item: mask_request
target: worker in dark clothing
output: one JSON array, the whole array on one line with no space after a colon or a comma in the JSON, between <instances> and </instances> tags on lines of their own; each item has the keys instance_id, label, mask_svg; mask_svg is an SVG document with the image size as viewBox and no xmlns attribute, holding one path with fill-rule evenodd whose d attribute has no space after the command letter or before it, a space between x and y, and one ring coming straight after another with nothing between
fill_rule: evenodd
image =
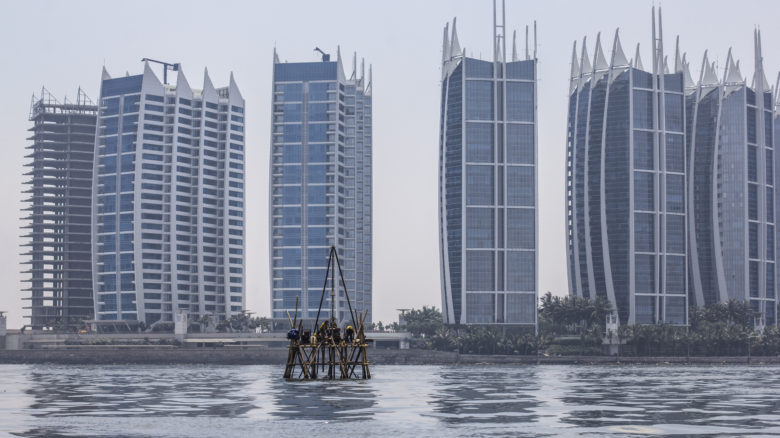
<instances>
[{"instance_id":1,"label":"worker in dark clothing","mask_svg":"<svg viewBox=\"0 0 780 438\"><path fill-rule=\"evenodd\" d=\"M354 328L350 325L348 325L345 331L345 339L347 343L349 343L353 342L354 338Z\"/></svg>"}]
</instances>

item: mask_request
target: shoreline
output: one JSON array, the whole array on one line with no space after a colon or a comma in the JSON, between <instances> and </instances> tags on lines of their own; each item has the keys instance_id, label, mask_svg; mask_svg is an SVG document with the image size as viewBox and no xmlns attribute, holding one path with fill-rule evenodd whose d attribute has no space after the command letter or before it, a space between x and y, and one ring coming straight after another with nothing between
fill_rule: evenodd
<instances>
[{"instance_id":1,"label":"shoreline","mask_svg":"<svg viewBox=\"0 0 780 438\"><path fill-rule=\"evenodd\" d=\"M174 348L124 347L97 347L87 348L81 347L12 350L0 350L0 364L117 365L121 364L150 365L273 365L283 366L287 356L287 348L269 347ZM587 365L735 365L740 364L763 365L780 365L780 356L707 356L677 357L658 356L640 357L586 356L551 356L473 355L427 350L368 349L368 358L372 365Z\"/></svg>"}]
</instances>

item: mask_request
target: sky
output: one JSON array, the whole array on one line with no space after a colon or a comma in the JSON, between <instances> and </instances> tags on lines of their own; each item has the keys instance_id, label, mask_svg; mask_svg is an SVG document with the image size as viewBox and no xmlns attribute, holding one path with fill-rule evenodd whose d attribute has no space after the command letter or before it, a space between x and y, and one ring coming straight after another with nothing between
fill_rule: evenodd
<instances>
[{"instance_id":1,"label":"sky","mask_svg":"<svg viewBox=\"0 0 780 438\"><path fill-rule=\"evenodd\" d=\"M45 86L55 97L74 99L78 86L97 101L102 66L113 76L142 73L142 57L181 63L190 85L200 89L205 66L216 87L226 86L232 71L246 102L246 308L261 315L269 315L268 200L272 56L275 46L282 61L319 61L315 46L333 54L340 45L348 77L353 52L373 66L374 142L374 272L373 309L375 321L396 321L398 308L441 307L438 235L438 149L442 29L456 15L459 40L469 56L490 59L492 39L492 4L491 0L297 1L149 1L117 2L95 1L0 1L0 80L0 145L4 151L0 166L0 203L7 212L0 219L0 310L9 311L8 326L14 328L23 325L23 264L23 189L31 96ZM567 95L573 41L587 37L591 59L597 34L603 32L604 49L609 53L617 27L627 56L633 57L638 42L645 67L650 65L651 1L623 0L506 0L507 35L516 29L521 37L526 25L538 21L538 76L539 293L566 294L564 174ZM780 67L780 28L776 25L780 4L777 0L743 0L737 4L729 0L664 1L663 5L664 44L673 60L674 37L680 35L681 50L687 52L696 79L705 49L722 74L729 47L740 62L743 75L753 77L753 30L757 26L762 30L765 69L772 84Z\"/></svg>"}]
</instances>

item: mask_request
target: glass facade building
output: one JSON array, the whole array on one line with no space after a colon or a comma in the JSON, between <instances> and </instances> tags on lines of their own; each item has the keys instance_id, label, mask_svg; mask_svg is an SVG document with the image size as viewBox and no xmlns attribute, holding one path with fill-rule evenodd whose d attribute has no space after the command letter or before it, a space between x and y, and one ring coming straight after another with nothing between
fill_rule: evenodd
<instances>
[{"instance_id":1,"label":"glass facade building","mask_svg":"<svg viewBox=\"0 0 780 438\"><path fill-rule=\"evenodd\" d=\"M605 297L611 302L621 324L652 323L687 324L687 292L686 197L685 110L682 70L677 67L670 73L665 61L660 25L657 39L654 20L652 69L645 71L639 56L639 46L634 60L626 59L616 32L611 55L604 53L598 36L592 64L583 39L581 54L573 53L567 124L566 203L567 258L570 294L587 298Z\"/></svg>"},{"instance_id":2,"label":"glass facade building","mask_svg":"<svg viewBox=\"0 0 780 438\"><path fill-rule=\"evenodd\" d=\"M774 98L763 72L759 33L755 33L755 72L751 87L747 84L729 50L722 78L718 78L714 64L709 62L705 53L700 79L696 85L689 80L686 109L690 122L688 128L690 268L691 296L695 304L702 306L733 299L749 302L756 313L762 315L767 325L777 324L776 233L775 164L773 122Z\"/></svg>"},{"instance_id":3,"label":"glass facade building","mask_svg":"<svg viewBox=\"0 0 780 438\"><path fill-rule=\"evenodd\" d=\"M80 327L83 320L91 320L93 315L91 250L90 243L92 168L97 108L79 88L76 102L57 102L44 87L39 98L33 98L30 116L32 124L28 158L29 160L25 193L28 206L23 211L28 214L25 227L27 241L23 246L23 255L30 258L24 262L30 266L24 273L29 275L29 296L24 298L29 302L31 329Z\"/></svg>"},{"instance_id":4,"label":"glass facade building","mask_svg":"<svg viewBox=\"0 0 780 438\"><path fill-rule=\"evenodd\" d=\"M351 77L345 77L340 50L334 62L325 54L321 62L281 63L274 52L273 71L272 132L270 155L270 266L272 319L287 321L287 312L292 315L298 306L298 319L315 320L322 296L330 246L336 247L353 310L360 314L368 311L367 322L372 321L372 87L370 66L367 78L362 62L359 71L354 57ZM338 277L335 307L338 321L347 321L351 313ZM330 316L329 292L322 304L321 320Z\"/></svg>"},{"instance_id":5,"label":"glass facade building","mask_svg":"<svg viewBox=\"0 0 780 438\"><path fill-rule=\"evenodd\" d=\"M180 68L175 86L161 83L147 64L142 75L111 78L105 70L102 77L93 171L92 210L92 252L95 318L100 321L120 320L151 325L161 321L173 321L174 312L186 312L194 319L207 315L219 321L244 311L245 292L244 287L244 101L232 77L227 87L215 89L206 71L202 90L192 90Z\"/></svg>"},{"instance_id":6,"label":"glass facade building","mask_svg":"<svg viewBox=\"0 0 780 438\"><path fill-rule=\"evenodd\" d=\"M443 319L448 324L490 324L535 326L537 301L537 204L536 169L537 145L536 56L526 49L525 57L520 60L513 40L511 61L507 61L503 26L495 26L494 59L489 61L467 57L461 49L454 20L450 35L449 24L444 28L442 71L439 177L439 229Z\"/></svg>"}]
</instances>

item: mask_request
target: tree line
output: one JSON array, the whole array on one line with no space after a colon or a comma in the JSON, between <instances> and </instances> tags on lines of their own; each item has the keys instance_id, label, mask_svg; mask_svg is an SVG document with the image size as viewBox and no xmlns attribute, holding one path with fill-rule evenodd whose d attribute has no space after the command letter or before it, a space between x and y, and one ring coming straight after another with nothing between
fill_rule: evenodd
<instances>
[{"instance_id":1,"label":"tree line","mask_svg":"<svg viewBox=\"0 0 780 438\"><path fill-rule=\"evenodd\" d=\"M541 298L538 313L538 330L479 325L450 326L443 323L441 312L435 307L424 307L406 312L404 316L406 325L399 328L412 333L411 347L444 351L457 351L464 354L557 355L598 355L607 354L603 344L606 334L606 319L613 311L611 303L604 297L592 299L573 296L557 297L548 292ZM610 341L620 344L617 354L627 356L763 356L780 354L780 332L777 326L768 326L759 331L754 325L756 316L748 302L733 300L701 308L692 306L688 309L689 325L649 324L621 325Z\"/></svg>"}]
</instances>

